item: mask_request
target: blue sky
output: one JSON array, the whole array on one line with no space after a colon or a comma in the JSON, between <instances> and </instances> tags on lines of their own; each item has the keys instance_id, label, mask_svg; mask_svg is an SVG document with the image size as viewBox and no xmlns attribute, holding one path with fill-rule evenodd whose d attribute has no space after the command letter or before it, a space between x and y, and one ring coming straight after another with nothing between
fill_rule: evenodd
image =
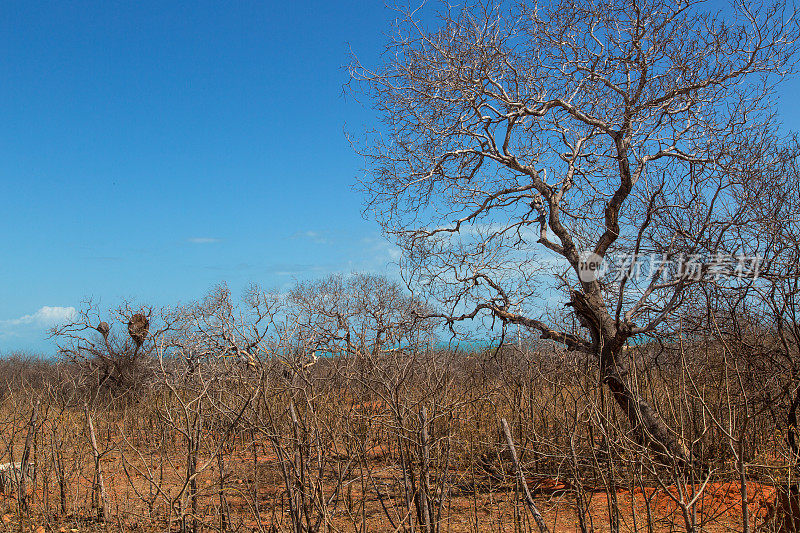
<instances>
[{"instance_id":1,"label":"blue sky","mask_svg":"<svg viewBox=\"0 0 800 533\"><path fill-rule=\"evenodd\" d=\"M90 296L111 307L123 297L160 306L195 299L224 279L235 291L253 281L279 290L299 279L352 271L392 272L397 250L381 239L376 223L361 218L361 199L352 186L362 164L345 140L344 129L356 132L373 120L370 110L342 94L350 47L368 64L377 59L395 13L379 1L259 2L46 2L5 0L0 7L0 259L0 354L21 350L52 352L54 344L46 339L46 329ZM781 114L787 129L799 129L800 117L794 107L800 84L794 80L783 86Z\"/></svg>"},{"instance_id":2,"label":"blue sky","mask_svg":"<svg viewBox=\"0 0 800 533\"><path fill-rule=\"evenodd\" d=\"M0 353L21 349L52 351L52 344L44 339L47 326L89 295L109 306L124 298L160 305L195 299L223 279L235 290L252 281L281 289L297 279L353 270L385 272L395 251L381 239L376 223L362 219L360 197L351 187L362 163L345 140L344 129L357 131L370 121L369 109L342 95L350 46L366 59L376 58L394 13L377 2L141 2L49 2L3 1L0 14L0 205L3 237L0 241Z\"/></svg>"}]
</instances>

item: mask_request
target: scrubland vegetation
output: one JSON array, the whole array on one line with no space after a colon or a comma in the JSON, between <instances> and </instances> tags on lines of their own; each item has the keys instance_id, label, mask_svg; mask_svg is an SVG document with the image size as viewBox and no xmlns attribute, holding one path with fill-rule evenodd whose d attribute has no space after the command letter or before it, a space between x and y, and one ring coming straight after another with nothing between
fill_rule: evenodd
<instances>
[{"instance_id":1,"label":"scrubland vegetation","mask_svg":"<svg viewBox=\"0 0 800 533\"><path fill-rule=\"evenodd\" d=\"M5 359L2 372L3 524L10 529L222 531L583 531L794 531L799 517L797 409L800 404L800 142L780 124L779 84L797 71L800 13L790 3L735 2L721 10L709 3L666 0L556 0L542 3L440 5L435 17L400 9L384 55L371 65L353 57L347 91L373 107L378 125L351 139L365 166L358 183L368 213L399 248L398 280L363 274L304 282L282 295L253 286L236 299L224 284L195 304L159 308L126 304L113 311L87 303L73 321L52 331L60 349L58 361ZM486 350L459 351L451 341L484 334Z\"/></svg>"},{"instance_id":2,"label":"scrubland vegetation","mask_svg":"<svg viewBox=\"0 0 800 533\"><path fill-rule=\"evenodd\" d=\"M646 343L626 349L632 388L654 406L690 454L690 462L642 439L617 406L590 355L526 336L471 353L447 347L418 313L425 307L385 278L359 275L300 285L286 297L252 288L237 302L223 285L195 305L166 309L122 307L103 320L89 304L75 322L55 330L63 351L60 362L9 356L2 361L3 462L20 463L21 473L5 486L3 522L7 529L154 531L538 531L533 512L541 514L542 526L551 531L773 531L785 529L799 502L793 488L796 474L795 406L791 374L777 359L793 360L774 333L755 321L728 321L720 310L702 309L717 316L718 329L679 335L672 342ZM144 336L125 327L137 313L147 318ZM510 432L514 455L503 431L504 420ZM527 486L532 506L523 497Z\"/></svg>"}]
</instances>

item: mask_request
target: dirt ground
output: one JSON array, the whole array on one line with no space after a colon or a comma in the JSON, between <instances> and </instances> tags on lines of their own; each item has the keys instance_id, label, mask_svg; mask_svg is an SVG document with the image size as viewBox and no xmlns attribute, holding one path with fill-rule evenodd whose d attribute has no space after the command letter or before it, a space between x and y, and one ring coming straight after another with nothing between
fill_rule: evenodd
<instances>
[{"instance_id":1,"label":"dirt ground","mask_svg":"<svg viewBox=\"0 0 800 533\"><path fill-rule=\"evenodd\" d=\"M5 493L0 501L2 531L68 532L97 531L179 531L178 521L167 522L163 498L149 496L156 492L136 471L145 468L144 457L122 459L119 453L108 453L102 462L112 517L105 523L98 523L92 504L92 479L83 473L76 476L68 499L73 511L60 518L56 510L56 487L51 479L38 478L35 490L28 491L32 512L29 518L20 518L15 495ZM695 513L699 531L718 532L742 531L742 496L739 482L728 481L681 487L666 486L619 490L613 495L599 490L586 492L584 530L598 533L614 530L611 520L616 520L620 532L686 531L686 518L678 502L696 498ZM290 526L284 499L285 487L276 472L276 460L268 455L258 457L258 467L254 473L252 455L234 453L227 460L224 496L227 507L226 529L230 531L288 531ZM536 526L512 484L453 494L438 520L443 533L535 531ZM398 531L400 505L389 495L378 496L374 491L355 482L342 491L341 500L321 531L357 531L355 524L364 523L366 532ZM555 478L530 476L527 483L551 532L581 531L575 490L569 484ZM775 515L776 487L751 481L746 488L751 531L776 531ZM211 465L199 478L198 514L207 521L202 531L219 530L220 501L216 465ZM168 494L180 484L181 458L170 457L169 468L164 468L160 488ZM392 465L382 461L381 453L373 453L375 479L389 486L397 473ZM610 514L612 496L616 498L619 514ZM152 468L158 458L148 457ZM152 498L153 503L148 509L147 498Z\"/></svg>"}]
</instances>

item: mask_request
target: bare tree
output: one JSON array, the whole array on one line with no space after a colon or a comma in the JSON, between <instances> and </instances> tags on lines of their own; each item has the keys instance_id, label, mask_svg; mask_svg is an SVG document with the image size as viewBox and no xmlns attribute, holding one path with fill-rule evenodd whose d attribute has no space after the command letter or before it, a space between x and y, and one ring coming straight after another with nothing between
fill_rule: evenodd
<instances>
[{"instance_id":1,"label":"bare tree","mask_svg":"<svg viewBox=\"0 0 800 533\"><path fill-rule=\"evenodd\" d=\"M347 277L334 275L321 280L297 284L288 296L295 314L293 320L299 327L298 333L304 340L305 350L324 350L335 354L365 356L378 354L385 350L419 345L429 342L434 325L429 317L431 310L423 301L408 294L402 285L385 277L366 274L353 274Z\"/></svg>"},{"instance_id":2,"label":"bare tree","mask_svg":"<svg viewBox=\"0 0 800 533\"><path fill-rule=\"evenodd\" d=\"M403 11L382 63L373 68L354 60L351 69L354 92L367 95L382 124L356 145L367 161L362 182L367 208L405 251L402 264L410 285L425 290L445 307L442 316L452 324L487 313L507 324L520 324L572 349L593 354L610 391L642 442L683 462L691 458L687 447L631 384L633 368L623 348L635 336L669 335L687 290L709 280L714 270L703 258L745 254L738 230L750 223L747 210L734 199L750 176L780 162L784 152L769 148L778 135L773 88L794 69L799 31L797 12L780 1L771 6L737 0L723 12L707 12L702 2L662 0L557 0L544 6L525 2L509 7L490 1L471 2L461 9L442 8L439 26L428 30L417 11ZM655 257L641 274L628 262L613 276L599 277L591 263L646 256ZM571 309L564 320L553 319L543 304L557 293Z\"/></svg>"},{"instance_id":3,"label":"bare tree","mask_svg":"<svg viewBox=\"0 0 800 533\"><path fill-rule=\"evenodd\" d=\"M50 334L57 341L60 355L67 361L81 368L84 384L96 398L99 392L109 393L111 398L140 393L153 382L156 365L155 349L162 338L172 334L178 319L170 308L156 309L149 307L135 308L124 302L115 309L108 310L109 322L101 319L101 310L89 299L71 321L54 327ZM124 334L119 327L127 324L127 330ZM114 324L119 324L115 330Z\"/></svg>"},{"instance_id":4,"label":"bare tree","mask_svg":"<svg viewBox=\"0 0 800 533\"><path fill-rule=\"evenodd\" d=\"M765 259L760 277L743 289L732 291L725 287L716 287L708 293L707 303L708 313L714 320L708 320L708 328L745 371L744 386L750 396L750 405L745 405L743 411L769 412L777 423L778 429L785 434L788 453L782 453L789 467L787 478L780 488L776 505L778 519L785 522L784 529L795 530L800 522L800 511L797 480L800 473L800 445L798 433L797 411L800 406L800 169L797 164L800 147L795 138L782 148L786 156L786 162L756 176L743 187L740 201L758 222L745 232L747 244ZM743 478L746 465L740 452L735 452ZM737 443L742 446L744 438L740 436Z\"/></svg>"}]
</instances>

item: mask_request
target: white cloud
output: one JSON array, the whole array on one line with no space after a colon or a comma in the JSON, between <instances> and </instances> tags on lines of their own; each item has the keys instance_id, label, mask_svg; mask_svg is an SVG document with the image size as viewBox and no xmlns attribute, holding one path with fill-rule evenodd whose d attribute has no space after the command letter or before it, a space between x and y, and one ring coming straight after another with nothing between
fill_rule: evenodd
<instances>
[{"instance_id":1,"label":"white cloud","mask_svg":"<svg viewBox=\"0 0 800 533\"><path fill-rule=\"evenodd\" d=\"M392 243L385 242L379 244L377 248L379 254L385 254L391 261L395 261L399 260L402 256L402 249L398 246Z\"/></svg>"},{"instance_id":2,"label":"white cloud","mask_svg":"<svg viewBox=\"0 0 800 533\"><path fill-rule=\"evenodd\" d=\"M69 319L75 315L76 311L75 307L43 306L34 313L22 316L18 318L6 320L0 320L0 325L5 326L36 325L43 326L52 325Z\"/></svg>"},{"instance_id":3,"label":"white cloud","mask_svg":"<svg viewBox=\"0 0 800 533\"><path fill-rule=\"evenodd\" d=\"M392 242L380 236L368 236L361 239L361 241L367 254L361 265L357 265L357 270L378 271L385 272L389 265L398 261L402 256L402 249Z\"/></svg>"},{"instance_id":4,"label":"white cloud","mask_svg":"<svg viewBox=\"0 0 800 533\"><path fill-rule=\"evenodd\" d=\"M306 239L318 244L328 244L329 240L323 233L311 230L305 231L299 231L291 235L290 238L295 239Z\"/></svg>"},{"instance_id":5,"label":"white cloud","mask_svg":"<svg viewBox=\"0 0 800 533\"><path fill-rule=\"evenodd\" d=\"M221 242L221 239L209 237L193 237L186 240L193 244L203 244L216 243Z\"/></svg>"}]
</instances>

